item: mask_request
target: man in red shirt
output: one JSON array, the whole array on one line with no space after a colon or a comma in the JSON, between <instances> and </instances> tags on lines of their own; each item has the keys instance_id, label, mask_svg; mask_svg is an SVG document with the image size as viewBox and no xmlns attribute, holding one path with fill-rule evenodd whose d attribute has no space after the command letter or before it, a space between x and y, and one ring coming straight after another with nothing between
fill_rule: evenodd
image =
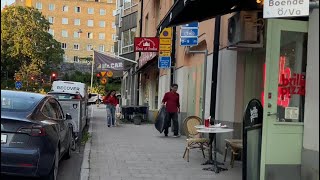
<instances>
[{"instance_id":1,"label":"man in red shirt","mask_svg":"<svg viewBox=\"0 0 320 180\"><path fill-rule=\"evenodd\" d=\"M177 93L178 85L176 84L172 84L171 89L171 91L166 93L165 94L162 101L162 104L166 106L167 115L166 117L166 121L164 127L164 132L165 136L168 136L168 128L170 127L171 121L172 119L173 123L174 137L179 137L179 134L178 113L180 113L180 107L179 98L179 94Z\"/></svg>"}]
</instances>

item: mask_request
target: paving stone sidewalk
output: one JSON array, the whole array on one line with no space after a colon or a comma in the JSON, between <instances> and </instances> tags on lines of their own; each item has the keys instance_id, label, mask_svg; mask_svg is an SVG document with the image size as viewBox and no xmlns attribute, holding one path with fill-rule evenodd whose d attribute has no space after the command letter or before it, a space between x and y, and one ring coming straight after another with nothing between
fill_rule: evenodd
<instances>
[{"instance_id":1,"label":"paving stone sidewalk","mask_svg":"<svg viewBox=\"0 0 320 180\"><path fill-rule=\"evenodd\" d=\"M91 128L91 143L88 150L88 170L87 175L89 180L210 180L241 180L241 165L236 162L234 168L228 167L229 171L224 171L217 174L211 171L205 171L201 168L208 167L211 165L204 166L200 164L207 160L203 158L200 150L194 149L190 150L190 163L182 158L186 143L185 136L174 138L169 133L169 137L165 137L156 130L153 124L134 125L132 124L122 124L118 127L107 127L105 115L106 113L104 106L94 108L93 113L93 117L90 123ZM229 164L230 158L228 159L226 164Z\"/></svg>"}]
</instances>

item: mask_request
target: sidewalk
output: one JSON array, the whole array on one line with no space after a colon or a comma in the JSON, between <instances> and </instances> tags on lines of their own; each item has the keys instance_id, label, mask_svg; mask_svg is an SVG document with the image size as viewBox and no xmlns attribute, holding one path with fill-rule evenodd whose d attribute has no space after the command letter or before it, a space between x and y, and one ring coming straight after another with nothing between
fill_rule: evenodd
<instances>
[{"instance_id":1,"label":"sidewalk","mask_svg":"<svg viewBox=\"0 0 320 180\"><path fill-rule=\"evenodd\" d=\"M210 180L214 179L225 180L241 180L241 166L235 162L234 168L228 167L229 171L224 171L217 174L210 171L203 171L202 167L209 167L210 165L204 166L200 164L205 161L200 150L196 149L190 150L190 163L182 158L185 147L185 137L173 138L171 133L169 137L165 137L156 130L153 124L148 124L139 126L131 124L122 124L118 127L108 128L106 123L105 116L106 111L103 105L97 108L95 105L93 112L93 117L91 120L89 131L91 131L91 140L86 145L86 149L84 161L81 180L154 180ZM227 158L227 165L230 161L230 158Z\"/></svg>"}]
</instances>

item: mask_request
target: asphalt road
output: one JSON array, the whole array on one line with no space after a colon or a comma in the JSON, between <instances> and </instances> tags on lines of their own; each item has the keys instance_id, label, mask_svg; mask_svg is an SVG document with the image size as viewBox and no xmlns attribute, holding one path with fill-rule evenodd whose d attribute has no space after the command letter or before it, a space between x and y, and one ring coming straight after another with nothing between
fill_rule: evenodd
<instances>
[{"instance_id":1,"label":"asphalt road","mask_svg":"<svg viewBox=\"0 0 320 180\"><path fill-rule=\"evenodd\" d=\"M59 164L58 179L59 180L80 180L80 171L83 158L83 155L84 147L83 144L80 148L80 153L78 147L77 150L73 152L71 158L67 160L64 160L62 159ZM38 180L38 178L29 178L21 177L9 176L1 175L1 179L4 180Z\"/></svg>"}]
</instances>

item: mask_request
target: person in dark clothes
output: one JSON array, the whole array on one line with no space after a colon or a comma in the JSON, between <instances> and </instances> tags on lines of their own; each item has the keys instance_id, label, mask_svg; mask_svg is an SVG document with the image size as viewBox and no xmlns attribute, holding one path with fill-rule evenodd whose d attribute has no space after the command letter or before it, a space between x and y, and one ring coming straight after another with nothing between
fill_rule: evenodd
<instances>
[{"instance_id":1,"label":"person in dark clothes","mask_svg":"<svg viewBox=\"0 0 320 180\"><path fill-rule=\"evenodd\" d=\"M168 136L168 129L171 125L171 119L173 122L174 137L179 137L179 134L178 113L180 113L180 107L179 98L179 94L177 93L178 87L178 85L176 84L172 84L170 92L165 93L165 94L162 101L162 105L165 106L166 106L167 115L166 116L166 121L164 127L164 132L165 136Z\"/></svg>"}]
</instances>

